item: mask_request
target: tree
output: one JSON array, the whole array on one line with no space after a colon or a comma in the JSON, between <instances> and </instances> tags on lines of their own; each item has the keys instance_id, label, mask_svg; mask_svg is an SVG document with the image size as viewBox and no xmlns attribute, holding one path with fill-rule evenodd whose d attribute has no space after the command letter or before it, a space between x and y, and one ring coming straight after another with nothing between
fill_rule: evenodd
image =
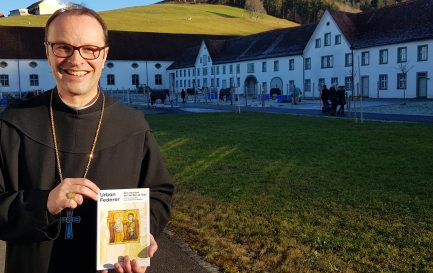
<instances>
[{"instance_id":1,"label":"tree","mask_svg":"<svg viewBox=\"0 0 433 273\"><path fill-rule=\"evenodd\" d=\"M245 7L244 5L245 10L249 11L254 17L258 17L258 14L266 14L266 11L261 0L246 0L245 3Z\"/></svg>"}]
</instances>

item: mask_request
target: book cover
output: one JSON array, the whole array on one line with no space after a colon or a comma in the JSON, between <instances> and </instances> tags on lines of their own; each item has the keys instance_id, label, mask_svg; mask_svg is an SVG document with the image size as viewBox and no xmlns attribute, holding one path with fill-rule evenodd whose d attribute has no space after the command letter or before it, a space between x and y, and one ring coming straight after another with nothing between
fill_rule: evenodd
<instances>
[{"instance_id":1,"label":"book cover","mask_svg":"<svg viewBox=\"0 0 433 273\"><path fill-rule=\"evenodd\" d=\"M123 264L123 257L127 255L132 259L136 259L141 266L150 266L150 260L148 253L148 248L150 244L150 228L149 224L150 220L149 209L149 188L139 188L137 189L129 189L101 190L97 204L97 270L110 269L114 269L114 264L118 262Z\"/></svg>"}]
</instances>

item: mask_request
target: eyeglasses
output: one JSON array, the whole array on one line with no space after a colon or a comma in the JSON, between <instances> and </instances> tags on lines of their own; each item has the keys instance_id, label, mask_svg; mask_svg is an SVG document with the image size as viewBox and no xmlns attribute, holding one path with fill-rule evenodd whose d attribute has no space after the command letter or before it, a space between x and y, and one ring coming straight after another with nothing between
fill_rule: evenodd
<instances>
[{"instance_id":1,"label":"eyeglasses","mask_svg":"<svg viewBox=\"0 0 433 273\"><path fill-rule=\"evenodd\" d=\"M77 47L64 43L57 43L45 42L46 45L51 47L53 54L58 57L63 58L67 58L73 55L74 51L77 49L81 57L87 60L94 60L98 58L100 54L100 52L106 48L108 46L100 47L92 45L85 45Z\"/></svg>"}]
</instances>

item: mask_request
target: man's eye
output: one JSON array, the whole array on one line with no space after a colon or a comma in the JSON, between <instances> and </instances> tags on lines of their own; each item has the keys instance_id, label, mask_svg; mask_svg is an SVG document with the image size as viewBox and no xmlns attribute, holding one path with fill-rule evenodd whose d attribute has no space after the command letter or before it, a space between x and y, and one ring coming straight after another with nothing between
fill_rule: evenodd
<instances>
[{"instance_id":1,"label":"man's eye","mask_svg":"<svg viewBox=\"0 0 433 273\"><path fill-rule=\"evenodd\" d=\"M82 50L82 52L86 53L90 53L92 54L98 51L98 48L94 47L84 47L80 50Z\"/></svg>"},{"instance_id":2,"label":"man's eye","mask_svg":"<svg viewBox=\"0 0 433 273\"><path fill-rule=\"evenodd\" d=\"M56 50L68 51L72 50L70 49L72 48L66 45L57 45L56 48Z\"/></svg>"}]
</instances>

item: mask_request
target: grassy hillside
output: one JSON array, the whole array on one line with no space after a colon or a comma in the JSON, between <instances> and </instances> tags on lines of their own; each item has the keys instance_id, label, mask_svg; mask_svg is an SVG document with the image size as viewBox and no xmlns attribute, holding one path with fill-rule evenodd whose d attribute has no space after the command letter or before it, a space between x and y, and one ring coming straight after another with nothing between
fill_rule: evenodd
<instances>
[{"instance_id":1,"label":"grassy hillside","mask_svg":"<svg viewBox=\"0 0 433 273\"><path fill-rule=\"evenodd\" d=\"M185 4L154 4L156 5L134 7L102 12L100 13L107 23L110 30L118 30L148 32L171 33L205 34L224 35L246 35L265 31L273 29L295 26L296 24L289 21L265 15L257 19L251 17L245 10L237 8L221 5L199 4L201 5ZM26 26L35 27L44 26L49 16L34 16L29 16L0 18L0 25Z\"/></svg>"}]
</instances>

